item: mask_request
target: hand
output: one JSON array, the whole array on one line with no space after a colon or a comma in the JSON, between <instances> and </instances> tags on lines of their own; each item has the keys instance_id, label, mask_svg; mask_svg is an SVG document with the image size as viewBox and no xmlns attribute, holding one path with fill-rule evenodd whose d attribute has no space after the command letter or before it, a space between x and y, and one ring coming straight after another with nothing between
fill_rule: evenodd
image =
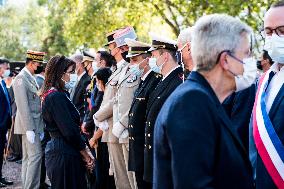
<instances>
[{"instance_id":1,"label":"hand","mask_svg":"<svg viewBox=\"0 0 284 189\"><path fill-rule=\"evenodd\" d=\"M27 140L32 144L36 143L35 142L35 132L33 131L26 131Z\"/></svg>"},{"instance_id":2,"label":"hand","mask_svg":"<svg viewBox=\"0 0 284 189\"><path fill-rule=\"evenodd\" d=\"M85 127L86 123L84 122L81 126L81 130L84 134L88 134L88 133Z\"/></svg>"},{"instance_id":3,"label":"hand","mask_svg":"<svg viewBox=\"0 0 284 189\"><path fill-rule=\"evenodd\" d=\"M114 136L117 136L115 137L120 138L121 135L125 129L125 128L120 122L116 122L113 126L112 132Z\"/></svg>"},{"instance_id":4,"label":"hand","mask_svg":"<svg viewBox=\"0 0 284 189\"><path fill-rule=\"evenodd\" d=\"M98 140L94 137L92 137L89 142L90 146L93 148L97 148L98 142Z\"/></svg>"},{"instance_id":5,"label":"hand","mask_svg":"<svg viewBox=\"0 0 284 189\"><path fill-rule=\"evenodd\" d=\"M94 162L95 163L93 155L91 153L89 148L85 148L85 149L79 152L82 154L83 158L84 162L85 161L87 169L90 170L92 170L94 166Z\"/></svg>"},{"instance_id":6,"label":"hand","mask_svg":"<svg viewBox=\"0 0 284 189\"><path fill-rule=\"evenodd\" d=\"M109 128L108 122L106 120L104 121L99 123L98 127L103 131L106 132Z\"/></svg>"}]
</instances>

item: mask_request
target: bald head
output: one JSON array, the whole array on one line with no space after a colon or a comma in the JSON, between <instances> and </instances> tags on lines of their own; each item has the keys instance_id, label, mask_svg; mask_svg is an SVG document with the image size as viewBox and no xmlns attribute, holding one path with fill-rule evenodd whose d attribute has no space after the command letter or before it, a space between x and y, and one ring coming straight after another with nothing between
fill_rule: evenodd
<instances>
[{"instance_id":1,"label":"bald head","mask_svg":"<svg viewBox=\"0 0 284 189\"><path fill-rule=\"evenodd\" d=\"M283 15L284 9L284 1L279 1L279 2L272 5L270 9L266 12L264 20L264 28L267 28L274 29L280 26L284 26L284 13Z\"/></svg>"}]
</instances>

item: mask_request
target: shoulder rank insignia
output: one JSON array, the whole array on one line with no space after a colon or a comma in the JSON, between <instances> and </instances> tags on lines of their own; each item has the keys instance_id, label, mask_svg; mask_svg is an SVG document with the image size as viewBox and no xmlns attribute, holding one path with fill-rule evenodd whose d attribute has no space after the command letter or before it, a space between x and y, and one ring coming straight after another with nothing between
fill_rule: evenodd
<instances>
[{"instance_id":1,"label":"shoulder rank insignia","mask_svg":"<svg viewBox=\"0 0 284 189\"><path fill-rule=\"evenodd\" d=\"M132 83L137 80L137 76L135 75L129 75L131 76L127 79L127 83Z\"/></svg>"}]
</instances>

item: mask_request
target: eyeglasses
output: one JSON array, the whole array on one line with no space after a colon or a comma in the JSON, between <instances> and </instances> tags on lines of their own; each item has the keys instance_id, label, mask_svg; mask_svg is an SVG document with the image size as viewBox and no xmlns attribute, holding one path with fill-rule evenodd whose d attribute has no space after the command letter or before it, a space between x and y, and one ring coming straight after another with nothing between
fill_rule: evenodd
<instances>
[{"instance_id":1,"label":"eyeglasses","mask_svg":"<svg viewBox=\"0 0 284 189\"><path fill-rule=\"evenodd\" d=\"M74 74L75 72L75 70L71 70L71 71L64 72L67 74Z\"/></svg>"},{"instance_id":2,"label":"eyeglasses","mask_svg":"<svg viewBox=\"0 0 284 189\"><path fill-rule=\"evenodd\" d=\"M279 37L284 37L284 26L280 26L274 29L268 27L263 29L261 32L262 36L264 37L269 36L273 36L271 35L275 32Z\"/></svg>"}]
</instances>

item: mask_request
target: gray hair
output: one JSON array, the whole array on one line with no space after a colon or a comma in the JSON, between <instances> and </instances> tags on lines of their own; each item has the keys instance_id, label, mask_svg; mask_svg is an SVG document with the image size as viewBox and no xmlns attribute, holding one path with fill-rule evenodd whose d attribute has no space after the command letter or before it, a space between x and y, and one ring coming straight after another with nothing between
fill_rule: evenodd
<instances>
[{"instance_id":1,"label":"gray hair","mask_svg":"<svg viewBox=\"0 0 284 189\"><path fill-rule=\"evenodd\" d=\"M193 29L193 37L191 47L193 61L196 66L196 71L207 71L212 70L215 66L217 62L218 57L222 51L226 50L234 52L239 45L245 34L249 35L252 31L250 27L246 24L242 22L238 19L228 15L224 14L213 14L211 15L203 16L197 21Z\"/></svg>"},{"instance_id":2,"label":"gray hair","mask_svg":"<svg viewBox=\"0 0 284 189\"><path fill-rule=\"evenodd\" d=\"M75 54L71 56L70 59L74 61L76 63L81 63L83 60L83 55L79 54Z\"/></svg>"},{"instance_id":3,"label":"gray hair","mask_svg":"<svg viewBox=\"0 0 284 189\"><path fill-rule=\"evenodd\" d=\"M187 28L181 31L178 37L178 40L177 41L183 45L184 45L188 42L191 42L192 36L192 28L190 27Z\"/></svg>"}]
</instances>

